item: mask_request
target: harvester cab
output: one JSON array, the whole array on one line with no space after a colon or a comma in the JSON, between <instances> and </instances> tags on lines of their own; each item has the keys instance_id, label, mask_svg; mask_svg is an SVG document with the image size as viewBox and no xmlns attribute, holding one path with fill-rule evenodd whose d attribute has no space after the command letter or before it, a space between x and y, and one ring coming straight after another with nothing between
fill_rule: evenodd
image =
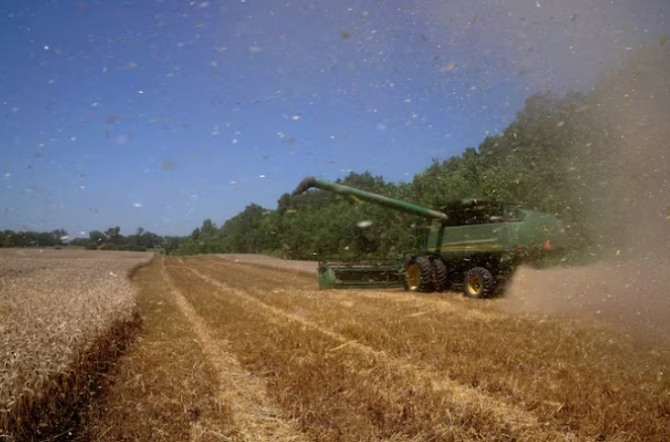
<instances>
[{"instance_id":1,"label":"harvester cab","mask_svg":"<svg viewBox=\"0 0 670 442\"><path fill-rule=\"evenodd\" d=\"M311 187L346 195L350 195L391 208L432 220L426 242L422 252L409 258L405 262L363 263L331 263L324 261L319 264L320 287L327 288L336 287L389 286L402 284L406 290L428 292L461 288L466 297L483 298L492 296L499 292L519 264L536 262L548 254L561 249L564 243L564 230L561 222L555 215L526 209L489 200L471 199L449 203L439 211L313 177L307 177L298 186L292 194L301 194Z\"/></svg>"}]
</instances>

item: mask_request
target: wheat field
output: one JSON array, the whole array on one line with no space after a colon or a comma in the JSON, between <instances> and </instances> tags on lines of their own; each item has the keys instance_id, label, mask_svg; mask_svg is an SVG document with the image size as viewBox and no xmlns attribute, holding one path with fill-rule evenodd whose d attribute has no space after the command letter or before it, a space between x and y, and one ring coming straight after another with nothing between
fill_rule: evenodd
<instances>
[{"instance_id":1,"label":"wheat field","mask_svg":"<svg viewBox=\"0 0 670 442\"><path fill-rule=\"evenodd\" d=\"M151 254L72 251L49 249L0 249L0 353L3 359L0 368L0 430L6 439L28 440L50 434L57 430L68 431L77 407L98 393L92 388L95 375L129 339L137 325L137 314L135 306L135 290L127 277L134 268L151 260Z\"/></svg>"},{"instance_id":2,"label":"wheat field","mask_svg":"<svg viewBox=\"0 0 670 442\"><path fill-rule=\"evenodd\" d=\"M125 350L108 356L112 362L94 388L97 392L84 408L78 407L76 423L65 439L80 441L360 441L670 441L670 347L664 338L648 339L614 323L576 316L510 312L504 300L469 300L455 293L425 295L395 290L318 290L312 263L263 266L255 257L250 265L241 257L202 256L185 258L156 256L150 263L129 274L128 287L135 306L127 310L119 303L112 318L134 309L143 326ZM125 269L131 269L130 261L147 259L133 254ZM51 440L63 440L61 433L50 433Z\"/></svg>"}]
</instances>

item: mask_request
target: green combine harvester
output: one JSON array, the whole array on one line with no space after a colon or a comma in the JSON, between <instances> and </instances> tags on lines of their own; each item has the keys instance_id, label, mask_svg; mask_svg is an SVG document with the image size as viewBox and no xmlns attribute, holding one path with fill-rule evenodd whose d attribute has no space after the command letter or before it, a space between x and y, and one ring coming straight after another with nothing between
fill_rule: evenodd
<instances>
[{"instance_id":1,"label":"green combine harvester","mask_svg":"<svg viewBox=\"0 0 670 442\"><path fill-rule=\"evenodd\" d=\"M432 220L423 253L412 256L403 263L396 261L346 263L342 262L319 262L319 283L321 288L356 287L385 287L403 284L406 290L428 292L461 288L466 296L473 298L487 298L499 293L516 268L523 263L535 263L544 257L561 249L565 242L563 225L557 216L488 200L472 199L449 203L439 211L313 177L304 178L292 194L300 194L311 188L317 188L374 202L387 207Z\"/></svg>"}]
</instances>

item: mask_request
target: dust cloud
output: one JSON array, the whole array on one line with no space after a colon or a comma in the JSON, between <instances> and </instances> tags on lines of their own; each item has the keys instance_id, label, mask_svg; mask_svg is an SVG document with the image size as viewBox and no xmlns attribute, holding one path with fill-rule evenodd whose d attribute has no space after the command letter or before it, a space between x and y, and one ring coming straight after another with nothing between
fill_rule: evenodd
<instances>
[{"instance_id":1,"label":"dust cloud","mask_svg":"<svg viewBox=\"0 0 670 442\"><path fill-rule=\"evenodd\" d=\"M581 202L579 210L590 229L597 255L617 251L635 260L651 252L667 257L670 247L670 6L662 0L647 0L636 2L584 2L579 0L506 2L494 0L457 0L442 3L432 19L451 31L444 40L454 50L461 46L474 45L477 56L469 56L473 60L484 60L491 65L483 68L484 74L498 76L505 73L524 83L529 93L549 91L559 95L577 90L587 97L587 104L579 111L592 127L586 141L577 136L570 151L580 176L574 186Z\"/></svg>"},{"instance_id":2,"label":"dust cloud","mask_svg":"<svg viewBox=\"0 0 670 442\"><path fill-rule=\"evenodd\" d=\"M670 45L662 39L658 44L642 47L625 59L621 66L602 77L594 94L601 131L594 130L598 137L593 144L599 155L597 178L584 196L590 203L590 221L600 228L605 247L610 246L622 248L635 259L652 254L668 260L670 247Z\"/></svg>"},{"instance_id":3,"label":"dust cloud","mask_svg":"<svg viewBox=\"0 0 670 442\"><path fill-rule=\"evenodd\" d=\"M538 270L521 267L511 282L502 308L516 312L546 314L568 314L598 318L627 327L637 332L670 338L670 116L670 46L662 40L656 44L642 47L628 57L615 69L603 75L592 95L596 115L593 141L589 147L597 157L597 168L581 191L587 213L585 218L594 233L591 253L602 260L587 266Z\"/></svg>"},{"instance_id":4,"label":"dust cloud","mask_svg":"<svg viewBox=\"0 0 670 442\"><path fill-rule=\"evenodd\" d=\"M542 0L512 1L486 0L452 0L440 3L432 19L452 31L444 41L453 51L464 46L476 48L468 63L478 63L483 59L489 60L489 65L482 67L495 76L516 75L525 82L530 92L547 91L562 93L572 90L586 90L593 87L598 74L615 66L634 48L658 32L667 32L668 6L666 0L619 1L615 2L585 2L581 0L546 1Z\"/></svg>"},{"instance_id":5,"label":"dust cloud","mask_svg":"<svg viewBox=\"0 0 670 442\"><path fill-rule=\"evenodd\" d=\"M662 337L670 343L670 298L667 293L670 282L666 264L653 259L643 259L635 261L604 261L581 267L557 268L539 270L526 267L521 268L516 272L504 298L500 300L500 306L503 310L514 313L545 315L567 315L604 321L631 332L638 338L653 336Z\"/></svg>"},{"instance_id":6,"label":"dust cloud","mask_svg":"<svg viewBox=\"0 0 670 442\"><path fill-rule=\"evenodd\" d=\"M582 140L571 149L578 168L582 166L584 172L574 187L581 203L582 218L590 233L590 250L584 251L600 261L581 267L540 269L522 268L515 274L500 305L506 310L523 313L583 315L658 332L670 337L670 147L670 40L667 23L667 6L658 1L589 3L575 1L557 2L499 2L481 0L485 12L473 16L460 2L450 2L439 16L453 27L461 24L463 39L480 30L479 44L483 55L495 48L505 55L505 69L516 69L526 80L529 91L551 91L561 93L577 89L587 96L586 112L593 127L586 131L592 139Z\"/></svg>"}]
</instances>

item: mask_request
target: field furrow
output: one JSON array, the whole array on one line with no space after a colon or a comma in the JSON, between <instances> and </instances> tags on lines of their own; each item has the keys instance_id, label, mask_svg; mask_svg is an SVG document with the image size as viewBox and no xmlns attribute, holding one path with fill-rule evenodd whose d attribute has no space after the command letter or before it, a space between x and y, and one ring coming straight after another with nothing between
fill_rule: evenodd
<instances>
[{"instance_id":1,"label":"field furrow","mask_svg":"<svg viewBox=\"0 0 670 442\"><path fill-rule=\"evenodd\" d=\"M4 364L0 399L11 405L15 396L29 406L5 406L0 438L11 442L36 439L86 441L225 441L240 442L289 441L387 441L670 441L670 344L659 335L649 342L626 327L571 316L518 314L505 309L505 299L471 300L454 293L425 295L398 290L318 290L315 276L296 270L309 263L275 261L276 268L261 267L258 255L252 265L210 256L184 257L158 256L126 277L122 271L139 255L127 255L128 260L118 264L112 259L125 255L71 254L77 261L61 260L60 256L19 252L0 262L0 317L10 322L0 324L5 353L15 355ZM83 341L95 347L76 373L67 364L42 366L47 342L62 342L63 351L75 354ZM135 318L124 333L101 333L101 319ZM26 383L20 377L43 372L63 383ZM46 405L30 406L38 396ZM36 432L27 424L40 421ZM36 327L21 327L34 319Z\"/></svg>"},{"instance_id":2,"label":"field furrow","mask_svg":"<svg viewBox=\"0 0 670 442\"><path fill-rule=\"evenodd\" d=\"M160 258L155 258L150 265L137 271L132 280L138 289L137 304L142 316L142 330L140 335L106 377L106 382L102 385L101 398L83 417L82 426L75 440L106 442L129 441L207 441L238 440L238 428L230 401L218 394L221 388L219 374L203 350L200 337L193 328L193 324L181 309L162 268Z\"/></svg>"},{"instance_id":3,"label":"field furrow","mask_svg":"<svg viewBox=\"0 0 670 442\"><path fill-rule=\"evenodd\" d=\"M162 276L168 283L172 294L180 310L192 325L194 331L205 356L218 375L218 395L222 403L230 404L230 408L237 432L237 437L243 440L252 441L294 441L298 442L307 440L304 435L294 428L294 424L281 418L281 414L265 393L265 386L259 379L243 369L235 357L228 350L229 344L225 341L213 338L205 322L198 314L183 294L172 282L162 261Z\"/></svg>"},{"instance_id":4,"label":"field furrow","mask_svg":"<svg viewBox=\"0 0 670 442\"><path fill-rule=\"evenodd\" d=\"M520 317L495 310L495 302L470 302L452 294L441 296L412 295L395 291L314 291L308 279L281 271L228 263L210 259L199 259L194 266L208 278L244 291L259 301L338 334L346 341L352 341L406 360L426 371L437 373L460 384L475 387L478 392L501 402L532 413L540 422L567 434L575 434L582 438L614 437L624 440L664 440L667 434L668 383L662 374L668 365L668 353L647 348L636 349L623 333L562 318Z\"/></svg>"},{"instance_id":5,"label":"field furrow","mask_svg":"<svg viewBox=\"0 0 670 442\"><path fill-rule=\"evenodd\" d=\"M191 276L181 266L170 268L173 275L193 292L194 287L201 286L210 310L216 305L221 307L233 301L235 307L260 318L247 318L246 322L273 323L284 336L298 333L295 343L286 342L292 351L303 345L318 348L326 354L312 353L303 358L291 357L281 374L290 378L276 382L290 382L291 371L315 373L324 370L322 366L327 360L330 371L339 364L344 371L341 375L343 383L353 383L347 389L333 393L331 385L323 385L318 389L326 391L299 391L301 395L319 396L330 401L330 408L317 408L321 413L332 414L338 411L333 405L342 400L349 406L369 409L374 403L383 408L376 413L390 413L400 405L402 410L408 407L423 408L423 412L395 422L396 429L391 429L388 421L375 421L376 415L362 416L358 413L353 414L348 410L343 416L333 416L335 420L354 421L366 418L371 437L399 437L443 437L495 439L511 439L532 440L540 436L543 440L564 440L568 435L538 425L532 414L490 397L480 390L462 385L439 373L422 370L407 361L389 356L385 351L374 349L301 317L260 301L243 290L233 288L204 274L191 266ZM399 396L394 403L379 404L380 399ZM303 416L312 410L301 410ZM408 385L413 392L407 395ZM254 338L245 334L246 340ZM294 399L303 402L301 396ZM217 289L212 294L212 286Z\"/></svg>"}]
</instances>

